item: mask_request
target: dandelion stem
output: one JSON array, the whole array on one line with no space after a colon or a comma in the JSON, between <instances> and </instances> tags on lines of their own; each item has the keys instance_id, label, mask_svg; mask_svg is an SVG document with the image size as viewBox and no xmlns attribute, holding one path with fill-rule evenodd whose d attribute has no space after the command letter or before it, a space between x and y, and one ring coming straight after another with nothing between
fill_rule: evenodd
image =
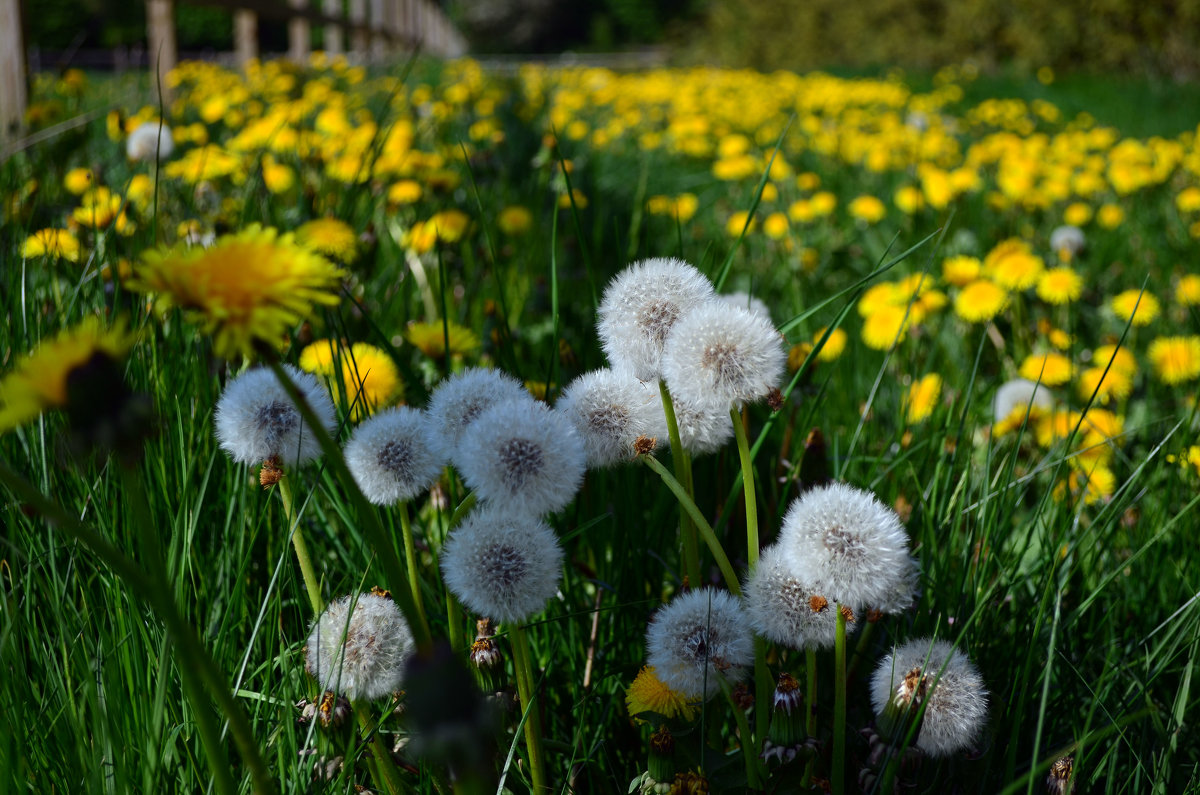
<instances>
[{"instance_id":1,"label":"dandelion stem","mask_svg":"<svg viewBox=\"0 0 1200 795\"><path fill-rule=\"evenodd\" d=\"M456 654L461 653L466 646L465 637L463 631L463 616L461 607L452 593L447 588L445 597L446 601L448 628L448 638L452 651ZM460 523L474 506L477 500L476 492L471 492L465 497L452 514L446 528L446 534Z\"/></svg>"},{"instance_id":2,"label":"dandelion stem","mask_svg":"<svg viewBox=\"0 0 1200 795\"><path fill-rule=\"evenodd\" d=\"M703 517L695 503L682 486L661 463L651 455L643 455L639 457L643 463L657 473L670 490L674 493L683 508L687 511L700 534L704 539L715 559L730 592L738 596L742 593L738 578L711 526Z\"/></svg>"},{"instance_id":3,"label":"dandelion stem","mask_svg":"<svg viewBox=\"0 0 1200 795\"><path fill-rule=\"evenodd\" d=\"M524 732L529 759L533 793L541 793L547 790L541 735L541 720L534 699L534 683L532 674L531 655L528 637L523 626L518 623L509 627L517 683L522 709L525 714Z\"/></svg>"},{"instance_id":4,"label":"dandelion stem","mask_svg":"<svg viewBox=\"0 0 1200 795\"><path fill-rule=\"evenodd\" d=\"M842 795L845 791L846 710L846 618L840 604L835 606L837 610L835 645L835 698L833 732L833 751L831 777L833 795Z\"/></svg>"},{"instance_id":5,"label":"dandelion stem","mask_svg":"<svg viewBox=\"0 0 1200 795\"><path fill-rule=\"evenodd\" d=\"M756 567L759 555L759 541L756 500L755 480L747 436L740 412L735 408L731 408L730 415L734 429L740 462L744 492L747 533L747 560L751 572Z\"/></svg>"},{"instance_id":6,"label":"dandelion stem","mask_svg":"<svg viewBox=\"0 0 1200 795\"><path fill-rule=\"evenodd\" d=\"M324 608L320 587L304 537L300 529L292 491L290 487L289 479L285 476L278 481L277 486L288 528L288 532L299 564L306 591L315 616L320 614Z\"/></svg>"},{"instance_id":7,"label":"dandelion stem","mask_svg":"<svg viewBox=\"0 0 1200 795\"><path fill-rule=\"evenodd\" d=\"M410 585L415 606L426 635L430 635L427 617L422 597L418 572L415 544L407 502L402 502L397 507L400 518Z\"/></svg>"},{"instance_id":8,"label":"dandelion stem","mask_svg":"<svg viewBox=\"0 0 1200 795\"><path fill-rule=\"evenodd\" d=\"M756 742L752 738L747 717L744 710L733 697L733 691L725 677L719 676L720 686L729 703L737 724L740 742L743 752L746 769L747 787L753 789L758 788L761 784Z\"/></svg>"},{"instance_id":9,"label":"dandelion stem","mask_svg":"<svg viewBox=\"0 0 1200 795\"><path fill-rule=\"evenodd\" d=\"M358 721L362 738L370 743L376 764L371 770L377 786L391 795L398 795L408 791L391 756L390 750L377 730L379 725L370 715L371 706L366 702L356 701L352 706Z\"/></svg>"},{"instance_id":10,"label":"dandelion stem","mask_svg":"<svg viewBox=\"0 0 1200 795\"><path fill-rule=\"evenodd\" d=\"M672 398L664 379L659 379L660 394L667 425L674 470L689 498L694 496L690 457L682 445ZM687 512L683 511L680 518L680 531L683 545L684 569L692 587L699 587L701 583L697 530Z\"/></svg>"},{"instance_id":11,"label":"dandelion stem","mask_svg":"<svg viewBox=\"0 0 1200 795\"><path fill-rule=\"evenodd\" d=\"M817 696L817 658L815 649L806 648L805 653L806 675L805 728L808 738L816 738L816 713L815 708ZM802 781L802 787L807 786L811 780L814 771L815 759L810 757L806 763L805 772Z\"/></svg>"}]
</instances>

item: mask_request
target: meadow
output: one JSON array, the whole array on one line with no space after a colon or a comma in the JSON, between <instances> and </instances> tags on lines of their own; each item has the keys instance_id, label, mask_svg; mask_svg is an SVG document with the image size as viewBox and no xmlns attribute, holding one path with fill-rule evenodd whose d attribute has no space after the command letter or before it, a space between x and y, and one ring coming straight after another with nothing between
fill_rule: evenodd
<instances>
[{"instance_id":1,"label":"meadow","mask_svg":"<svg viewBox=\"0 0 1200 795\"><path fill-rule=\"evenodd\" d=\"M966 65L915 78L677 68L633 73L529 65L498 75L469 60L370 71L318 53L307 66L256 62L244 74L186 62L160 87L73 72L40 78L28 118L33 129L87 113L92 120L30 145L2 164L0 459L4 532L0 550L0 792L125 792L1037 792L1174 793L1200 789L1193 678L1200 653L1197 390L1200 373L1200 123L1134 82L1097 97L1096 81L987 79ZM538 465L517 484L487 467Z\"/></svg>"}]
</instances>

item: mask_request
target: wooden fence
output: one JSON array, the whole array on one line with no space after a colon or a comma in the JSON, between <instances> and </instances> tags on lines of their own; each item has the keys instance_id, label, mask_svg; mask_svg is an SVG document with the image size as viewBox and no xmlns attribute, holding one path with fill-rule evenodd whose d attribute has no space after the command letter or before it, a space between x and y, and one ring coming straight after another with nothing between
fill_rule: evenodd
<instances>
[{"instance_id":1,"label":"wooden fence","mask_svg":"<svg viewBox=\"0 0 1200 795\"><path fill-rule=\"evenodd\" d=\"M188 0L192 4L227 8L231 13L235 45L234 60L240 67L258 56L258 21L288 25L289 59L306 63L311 52L312 27L319 26L323 29L323 49L330 54L345 54L358 62L385 59L397 53L416 51L439 57L459 57L467 52L466 41L433 0ZM22 0L0 0L0 142L19 136L27 99L27 60L22 39L21 10ZM162 76L176 65L178 56L175 20L175 0L145 0L149 64ZM27 8L36 4L36 0L26 0Z\"/></svg>"}]
</instances>

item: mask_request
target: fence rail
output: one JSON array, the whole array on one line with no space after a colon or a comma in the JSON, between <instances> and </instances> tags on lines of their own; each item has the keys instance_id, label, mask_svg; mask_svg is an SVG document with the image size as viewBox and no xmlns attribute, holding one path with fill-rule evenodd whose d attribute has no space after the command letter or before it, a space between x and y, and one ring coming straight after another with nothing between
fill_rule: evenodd
<instances>
[{"instance_id":1,"label":"fence rail","mask_svg":"<svg viewBox=\"0 0 1200 795\"><path fill-rule=\"evenodd\" d=\"M381 60L400 52L416 51L439 57L457 57L467 53L467 42L433 0L188 0L192 4L230 10L234 44L233 62L239 66L259 57L258 32L259 20L288 24L289 58L302 63L311 55L312 26L323 27L324 50L332 54L346 54L356 61ZM29 57L22 41L22 0L0 0L0 143L19 136L26 106ZM174 0L145 0L147 24L147 63L162 76L178 62ZM25 0L27 10L37 0Z\"/></svg>"}]
</instances>

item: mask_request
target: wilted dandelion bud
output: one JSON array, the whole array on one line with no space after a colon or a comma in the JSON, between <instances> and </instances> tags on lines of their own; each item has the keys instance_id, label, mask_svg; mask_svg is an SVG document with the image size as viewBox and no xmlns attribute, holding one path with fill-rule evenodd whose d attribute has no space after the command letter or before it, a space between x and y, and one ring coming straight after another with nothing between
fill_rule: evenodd
<instances>
[{"instance_id":1,"label":"wilted dandelion bud","mask_svg":"<svg viewBox=\"0 0 1200 795\"><path fill-rule=\"evenodd\" d=\"M299 410L271 370L266 368L254 368L236 377L228 383L217 405L215 420L215 432L220 445L236 463L250 464L277 459L285 465L293 467L319 457L321 448L312 429L303 419ZM283 365L285 371L327 431L332 434L336 427L335 409L329 394L314 376L289 365Z\"/></svg>"},{"instance_id":2,"label":"wilted dandelion bud","mask_svg":"<svg viewBox=\"0 0 1200 795\"><path fill-rule=\"evenodd\" d=\"M745 612L738 599L726 592L707 588L691 590L678 596L655 613L647 629L647 660L663 683L688 698L709 698L720 689L718 677L725 677L731 684L741 678L745 667L753 663L753 638Z\"/></svg>"},{"instance_id":3,"label":"wilted dandelion bud","mask_svg":"<svg viewBox=\"0 0 1200 795\"><path fill-rule=\"evenodd\" d=\"M556 409L569 419L582 439L589 467L604 467L630 461L634 454L634 445L640 437L650 435L660 412L659 392L657 388L640 381L627 372L608 369L602 369L583 374L570 383L556 404Z\"/></svg>"},{"instance_id":4,"label":"wilted dandelion bud","mask_svg":"<svg viewBox=\"0 0 1200 795\"><path fill-rule=\"evenodd\" d=\"M914 718L923 702L925 709L916 742L919 748L934 757L947 756L972 747L982 731L987 716L987 692L982 676L966 655L953 649L950 643L925 638L907 642L883 658L872 677L871 688L872 703L882 730L899 740L897 733L906 726L905 719Z\"/></svg>"},{"instance_id":5,"label":"wilted dandelion bud","mask_svg":"<svg viewBox=\"0 0 1200 795\"><path fill-rule=\"evenodd\" d=\"M677 320L694 307L709 300L713 295L712 283L695 268L682 260L666 258L654 258L633 263L616 275L606 288L598 312L597 330L609 361L616 366L630 368L635 377L643 381L654 381L660 377L663 351L668 334Z\"/></svg>"},{"instance_id":6,"label":"wilted dandelion bud","mask_svg":"<svg viewBox=\"0 0 1200 795\"><path fill-rule=\"evenodd\" d=\"M446 379L433 390L427 408L428 415L442 450L442 456L458 466L458 445L464 433L484 410L500 403L512 401L532 401L531 397L522 384L511 376L500 371L481 368L469 368Z\"/></svg>"},{"instance_id":7,"label":"wilted dandelion bud","mask_svg":"<svg viewBox=\"0 0 1200 795\"><path fill-rule=\"evenodd\" d=\"M870 493L841 483L832 484L809 491L793 502L784 518L778 543L794 576L828 599L852 607L878 605L887 602L899 589L899 582L912 570L908 552L908 536L896 513Z\"/></svg>"},{"instance_id":8,"label":"wilted dandelion bud","mask_svg":"<svg viewBox=\"0 0 1200 795\"><path fill-rule=\"evenodd\" d=\"M377 413L356 427L344 449L346 462L357 484L369 501L378 505L388 505L412 499L426 490L437 480L444 462L436 437L425 413L408 407L398 407Z\"/></svg>"},{"instance_id":9,"label":"wilted dandelion bud","mask_svg":"<svg viewBox=\"0 0 1200 795\"><path fill-rule=\"evenodd\" d=\"M746 582L744 591L746 611L754 631L765 639L793 649L810 649L831 648L834 644L836 632L836 613L824 598L812 588L796 577L782 549L777 544L762 550L758 564Z\"/></svg>"},{"instance_id":10,"label":"wilted dandelion bud","mask_svg":"<svg viewBox=\"0 0 1200 795\"><path fill-rule=\"evenodd\" d=\"M535 516L509 512L492 504L476 508L449 536L441 553L441 565L446 585L460 601L474 612L504 622L521 622L541 612L558 587L563 553L553 532L545 522Z\"/></svg>"},{"instance_id":11,"label":"wilted dandelion bud","mask_svg":"<svg viewBox=\"0 0 1200 795\"><path fill-rule=\"evenodd\" d=\"M1070 795L1075 789L1073 777L1073 757L1067 756L1054 761L1046 778L1046 790L1049 795Z\"/></svg>"},{"instance_id":12,"label":"wilted dandelion bud","mask_svg":"<svg viewBox=\"0 0 1200 795\"><path fill-rule=\"evenodd\" d=\"M126 141L126 149L127 157L133 161L144 161L165 160L170 157L174 149L174 142L173 135L169 127L162 121L144 122L130 133Z\"/></svg>"},{"instance_id":13,"label":"wilted dandelion bud","mask_svg":"<svg viewBox=\"0 0 1200 795\"><path fill-rule=\"evenodd\" d=\"M405 662L415 649L413 636L398 606L390 598L370 593L347 595L331 603L315 621L307 641L306 652L306 667L323 689L341 693L352 701L376 699L399 690L404 676Z\"/></svg>"},{"instance_id":14,"label":"wilted dandelion bud","mask_svg":"<svg viewBox=\"0 0 1200 795\"><path fill-rule=\"evenodd\" d=\"M781 381L786 362L783 341L770 319L741 308L731 308L719 302L709 302L687 312L671 329L663 353L663 375L672 394L685 402L699 403L714 402L726 407L764 400Z\"/></svg>"},{"instance_id":15,"label":"wilted dandelion bud","mask_svg":"<svg viewBox=\"0 0 1200 795\"><path fill-rule=\"evenodd\" d=\"M585 456L583 443L569 419L539 402L522 400L498 404L481 413L462 437L456 464L466 484L477 492L479 497L513 512L537 515L559 511L572 500L581 486L585 470Z\"/></svg>"},{"instance_id":16,"label":"wilted dandelion bud","mask_svg":"<svg viewBox=\"0 0 1200 795\"><path fill-rule=\"evenodd\" d=\"M806 741L805 716L802 707L803 701L798 680L785 671L779 676L772 702L771 723L761 756L765 761L783 764L794 760Z\"/></svg>"}]
</instances>

